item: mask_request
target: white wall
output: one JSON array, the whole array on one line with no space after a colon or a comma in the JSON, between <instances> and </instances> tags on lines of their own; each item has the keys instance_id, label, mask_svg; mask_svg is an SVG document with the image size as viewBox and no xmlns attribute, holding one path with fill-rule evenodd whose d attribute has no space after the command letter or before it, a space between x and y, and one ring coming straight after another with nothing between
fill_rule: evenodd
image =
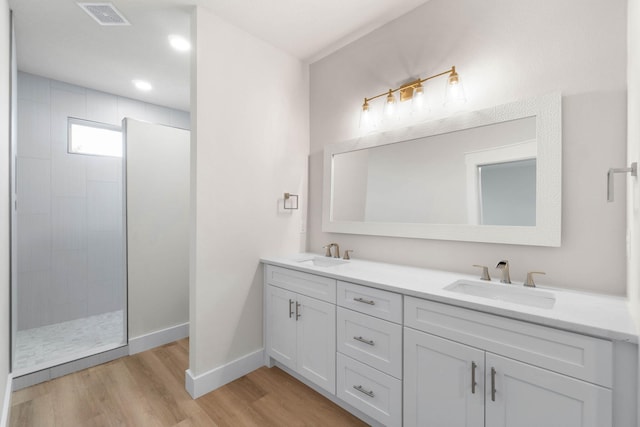
<instances>
[{"instance_id":1,"label":"white wall","mask_svg":"<svg viewBox=\"0 0 640 427\"><path fill-rule=\"evenodd\" d=\"M626 0L566 0L559 2L531 2L523 0L431 0L422 6L310 66L311 144L308 250L319 252L325 243L337 241L344 249L354 249L354 257L472 273L471 263L492 266L505 257L511 261L513 280L523 280L528 269L547 271L540 283L617 294L625 294L625 203L606 204L606 169L625 162L626 108ZM563 92L563 195L562 248L551 248L378 237L323 233L321 229L322 153L324 145L358 137L359 110L363 97L374 95L399 85L411 77L430 75L447 69L455 64L464 84L468 101L464 109L475 110L555 91ZM426 93L442 100L446 78L432 80L425 88ZM432 100L432 117L440 117L459 110L447 110Z\"/></svg>"},{"instance_id":2,"label":"white wall","mask_svg":"<svg viewBox=\"0 0 640 427\"><path fill-rule=\"evenodd\" d=\"M257 355L262 349L262 271L259 259L261 255L295 253L304 248L304 237L300 229L305 214L308 140L308 83L306 67L298 60L218 18L207 9L199 6L192 24L192 39L197 40L192 80L192 113L192 241L190 291L190 364L188 374L199 383L215 373L215 369L248 355ZM283 192L299 194L301 210L283 211ZM218 386L224 381L213 381L206 389ZM263 363L261 356L251 370Z\"/></svg>"},{"instance_id":3,"label":"white wall","mask_svg":"<svg viewBox=\"0 0 640 427\"><path fill-rule=\"evenodd\" d=\"M135 337L183 324L189 321L188 305L189 297L189 153L190 131L127 119L126 124L127 176L127 240L129 307L129 337Z\"/></svg>"},{"instance_id":4,"label":"white wall","mask_svg":"<svg viewBox=\"0 0 640 427\"><path fill-rule=\"evenodd\" d=\"M10 173L9 169L10 125L10 107L11 103L10 96L11 91L10 76L10 14L8 2L4 0L0 0L0 207L0 343L0 402L5 402L7 389L6 384L10 369L9 363L10 357L10 299L10 218L9 214L10 198ZM3 405L2 414L0 414L0 422L5 422L9 409Z\"/></svg>"},{"instance_id":5,"label":"white wall","mask_svg":"<svg viewBox=\"0 0 640 427\"><path fill-rule=\"evenodd\" d=\"M19 196L18 209L18 287L17 291L18 331L125 308L123 275L122 186L122 158L117 158L68 154L67 145L67 118L72 117L120 126L124 116L179 126L189 126L189 113L141 102L25 73L18 73L18 170L17 183Z\"/></svg>"}]
</instances>

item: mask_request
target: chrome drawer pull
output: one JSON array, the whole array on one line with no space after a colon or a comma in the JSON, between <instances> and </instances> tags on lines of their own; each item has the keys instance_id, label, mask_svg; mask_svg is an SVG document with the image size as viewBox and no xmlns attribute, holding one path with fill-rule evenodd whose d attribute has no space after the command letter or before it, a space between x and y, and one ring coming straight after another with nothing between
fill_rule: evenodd
<instances>
[{"instance_id":1,"label":"chrome drawer pull","mask_svg":"<svg viewBox=\"0 0 640 427\"><path fill-rule=\"evenodd\" d=\"M472 362L472 369L471 388L472 394L475 394L475 388L477 384L476 381L476 372L477 364L474 362Z\"/></svg>"},{"instance_id":2,"label":"chrome drawer pull","mask_svg":"<svg viewBox=\"0 0 640 427\"><path fill-rule=\"evenodd\" d=\"M373 398L375 395L373 391L368 391L364 389L361 385L354 385L353 388L362 393L368 396Z\"/></svg>"},{"instance_id":3,"label":"chrome drawer pull","mask_svg":"<svg viewBox=\"0 0 640 427\"><path fill-rule=\"evenodd\" d=\"M354 297L353 299L354 301L364 303L370 305L375 305L375 301L371 300L367 300L361 297Z\"/></svg>"},{"instance_id":4,"label":"chrome drawer pull","mask_svg":"<svg viewBox=\"0 0 640 427\"><path fill-rule=\"evenodd\" d=\"M495 368L492 367L491 370L491 400L495 402L496 389L495 386L495 378L496 372Z\"/></svg>"},{"instance_id":5,"label":"chrome drawer pull","mask_svg":"<svg viewBox=\"0 0 640 427\"><path fill-rule=\"evenodd\" d=\"M364 338L361 336L354 336L353 339L369 345L374 346L375 344L373 340L368 340Z\"/></svg>"},{"instance_id":6,"label":"chrome drawer pull","mask_svg":"<svg viewBox=\"0 0 640 427\"><path fill-rule=\"evenodd\" d=\"M292 306L295 300L289 299L289 318L293 318L292 317L294 313L292 309Z\"/></svg>"}]
</instances>

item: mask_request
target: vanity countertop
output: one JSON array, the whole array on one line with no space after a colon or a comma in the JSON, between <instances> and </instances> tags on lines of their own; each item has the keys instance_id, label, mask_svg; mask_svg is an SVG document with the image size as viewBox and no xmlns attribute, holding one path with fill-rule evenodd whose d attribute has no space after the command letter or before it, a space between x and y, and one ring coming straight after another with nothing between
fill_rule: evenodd
<instances>
[{"instance_id":1,"label":"vanity countertop","mask_svg":"<svg viewBox=\"0 0 640 427\"><path fill-rule=\"evenodd\" d=\"M343 264L326 267L306 265L301 262L321 255L310 253L302 253L283 257L264 257L260 260L265 264L280 266L358 284L485 312L607 339L638 343L638 335L630 311L627 298L542 286L538 288L553 293L556 299L555 305L550 309L541 308L451 292L442 288L460 279L477 281L479 276L360 260L352 260ZM497 286L513 286L501 284L495 279L491 281Z\"/></svg>"}]
</instances>

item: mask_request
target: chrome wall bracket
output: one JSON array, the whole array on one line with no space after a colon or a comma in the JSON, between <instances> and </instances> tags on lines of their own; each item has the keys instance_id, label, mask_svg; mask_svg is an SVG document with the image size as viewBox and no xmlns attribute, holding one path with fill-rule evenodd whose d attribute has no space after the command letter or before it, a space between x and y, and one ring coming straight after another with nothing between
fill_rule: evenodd
<instances>
[{"instance_id":1,"label":"chrome wall bracket","mask_svg":"<svg viewBox=\"0 0 640 427\"><path fill-rule=\"evenodd\" d=\"M638 177L638 166L637 162L633 162L629 168L609 168L607 175L607 202L614 202L614 182L613 178L615 173L630 173L634 177Z\"/></svg>"}]
</instances>

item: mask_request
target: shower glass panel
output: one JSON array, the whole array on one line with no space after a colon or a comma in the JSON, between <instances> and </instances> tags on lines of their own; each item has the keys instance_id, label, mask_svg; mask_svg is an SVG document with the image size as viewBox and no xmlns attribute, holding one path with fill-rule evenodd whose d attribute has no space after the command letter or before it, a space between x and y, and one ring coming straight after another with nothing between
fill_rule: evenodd
<instances>
[{"instance_id":1,"label":"shower glass panel","mask_svg":"<svg viewBox=\"0 0 640 427\"><path fill-rule=\"evenodd\" d=\"M126 293L125 234L123 160L121 156L72 153L69 149L68 131L71 123L81 123L91 128L91 122L71 118L67 108L75 102L74 93L60 90L34 100L34 90L18 91L18 128L16 185L17 189L17 282L15 291L17 318L14 326L15 348L12 360L14 376L19 376L126 345ZM95 124L96 129L113 129L113 125ZM24 89L34 82L29 81L20 82Z\"/></svg>"}]
</instances>

